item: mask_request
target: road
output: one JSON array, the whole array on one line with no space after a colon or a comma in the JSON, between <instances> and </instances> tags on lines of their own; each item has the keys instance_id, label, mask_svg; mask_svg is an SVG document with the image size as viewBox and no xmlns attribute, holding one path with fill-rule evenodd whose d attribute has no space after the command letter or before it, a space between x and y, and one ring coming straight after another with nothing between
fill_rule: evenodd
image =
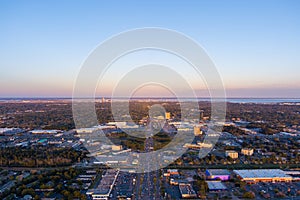
<instances>
[{"instance_id":1,"label":"road","mask_svg":"<svg viewBox=\"0 0 300 200\"><path fill-rule=\"evenodd\" d=\"M158 200L162 199L160 195L160 180L159 171L149 172L147 171L151 171L150 166L150 164L153 164L153 162L157 162L156 159L151 156L151 155L147 154L146 160L147 160L149 164L145 166L145 173L139 173L137 174L136 187L134 191L136 195L134 195L136 200L142 200L146 199L153 200ZM144 144L145 148L145 152L149 152L153 150L154 142L153 144L153 139L150 137L146 139Z\"/></svg>"}]
</instances>

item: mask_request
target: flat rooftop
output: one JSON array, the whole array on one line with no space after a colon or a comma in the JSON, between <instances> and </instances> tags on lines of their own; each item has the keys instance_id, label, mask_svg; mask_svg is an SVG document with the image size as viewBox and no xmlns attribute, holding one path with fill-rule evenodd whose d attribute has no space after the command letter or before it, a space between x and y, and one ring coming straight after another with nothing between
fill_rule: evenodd
<instances>
[{"instance_id":1,"label":"flat rooftop","mask_svg":"<svg viewBox=\"0 0 300 200\"><path fill-rule=\"evenodd\" d=\"M258 178L290 178L292 177L288 175L287 176L285 172L279 169L256 169L254 170L234 170L234 173L245 179Z\"/></svg>"},{"instance_id":2,"label":"flat rooftop","mask_svg":"<svg viewBox=\"0 0 300 200\"><path fill-rule=\"evenodd\" d=\"M228 175L232 174L227 170L225 169L207 169L207 173L208 172L210 176L217 176Z\"/></svg>"},{"instance_id":3,"label":"flat rooftop","mask_svg":"<svg viewBox=\"0 0 300 200\"><path fill-rule=\"evenodd\" d=\"M206 181L208 185L209 190L225 190L228 188L220 181Z\"/></svg>"},{"instance_id":4,"label":"flat rooftop","mask_svg":"<svg viewBox=\"0 0 300 200\"><path fill-rule=\"evenodd\" d=\"M111 169L108 169L104 175L103 175L101 180L97 188L88 190L86 194L99 195L109 196L109 194L110 194L116 179L119 173L119 171Z\"/></svg>"},{"instance_id":5,"label":"flat rooftop","mask_svg":"<svg viewBox=\"0 0 300 200\"><path fill-rule=\"evenodd\" d=\"M190 184L179 184L179 189L181 194L184 195L196 195L196 193Z\"/></svg>"}]
</instances>

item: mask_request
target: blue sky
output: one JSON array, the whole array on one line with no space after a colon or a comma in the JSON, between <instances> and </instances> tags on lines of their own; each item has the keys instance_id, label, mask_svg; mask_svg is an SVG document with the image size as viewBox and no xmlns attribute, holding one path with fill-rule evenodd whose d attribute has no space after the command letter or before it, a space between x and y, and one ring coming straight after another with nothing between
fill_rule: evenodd
<instances>
[{"instance_id":1,"label":"blue sky","mask_svg":"<svg viewBox=\"0 0 300 200\"><path fill-rule=\"evenodd\" d=\"M176 30L193 38L204 48L215 63L223 79L228 97L300 97L300 55L300 5L299 1L278 1L274 0L258 1L140 1L20 1L2 0L0 4L0 86L0 97L35 96L71 96L73 85L82 63L91 51L100 43L109 37L118 33L129 29L147 27L160 27Z\"/></svg>"}]
</instances>

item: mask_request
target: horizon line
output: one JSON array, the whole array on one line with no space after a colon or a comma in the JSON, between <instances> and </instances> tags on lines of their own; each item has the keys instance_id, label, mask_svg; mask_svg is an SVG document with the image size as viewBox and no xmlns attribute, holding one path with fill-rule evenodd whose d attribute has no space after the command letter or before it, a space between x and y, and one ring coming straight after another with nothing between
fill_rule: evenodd
<instances>
[{"instance_id":1,"label":"horizon line","mask_svg":"<svg viewBox=\"0 0 300 200\"><path fill-rule=\"evenodd\" d=\"M44 96L15 96L1 97L0 95L0 99L92 99L90 98L97 99L103 99L101 98L108 99L127 99L128 97L112 97L114 98L107 96L87 97L84 97L76 98L68 96L48 96L50 97ZM209 97L191 97L185 96L187 97L181 97L179 98L188 99L300 99L300 97L224 97L226 98L220 97L213 97L215 98ZM177 97L168 97L164 96L160 97L154 96L141 96L139 97L129 97L131 99L177 99Z\"/></svg>"}]
</instances>

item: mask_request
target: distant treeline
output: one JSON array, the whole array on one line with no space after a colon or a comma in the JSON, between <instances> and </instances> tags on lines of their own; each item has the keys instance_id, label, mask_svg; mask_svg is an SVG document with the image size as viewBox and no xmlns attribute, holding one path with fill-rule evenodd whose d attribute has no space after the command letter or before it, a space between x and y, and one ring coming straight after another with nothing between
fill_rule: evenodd
<instances>
[{"instance_id":1,"label":"distant treeline","mask_svg":"<svg viewBox=\"0 0 300 200\"><path fill-rule=\"evenodd\" d=\"M52 129L69 130L75 128L72 113L72 106L71 102L61 102L58 99L57 102L45 102L23 103L1 103L0 110L0 127L15 127L33 129ZM259 104L249 103L245 104L235 103L227 103L227 111L226 120L229 121L242 120L251 122L247 128L261 128L263 134L272 134L294 126L299 129L300 113L300 106L296 105L264 104ZM176 102L138 102L134 101L129 103L129 112L133 120L137 123L148 115L149 109L153 104L159 104L163 105L166 111L171 113L171 118L177 120L181 120L181 110L180 105ZM111 103L106 102L104 103L96 103L95 106L99 124L105 123L113 120L113 116L111 110ZM203 117L208 117L205 119L209 119L211 111L210 102L199 102L199 107L203 112ZM238 130L225 130L227 131L231 131L235 134L244 134Z\"/></svg>"},{"instance_id":2,"label":"distant treeline","mask_svg":"<svg viewBox=\"0 0 300 200\"><path fill-rule=\"evenodd\" d=\"M35 146L33 147L20 147L0 148L0 166L4 166L6 167L10 166L15 167L40 167L61 166L67 166L79 161L84 158L86 153L83 151L77 151L71 148L63 148L39 146Z\"/></svg>"}]
</instances>

